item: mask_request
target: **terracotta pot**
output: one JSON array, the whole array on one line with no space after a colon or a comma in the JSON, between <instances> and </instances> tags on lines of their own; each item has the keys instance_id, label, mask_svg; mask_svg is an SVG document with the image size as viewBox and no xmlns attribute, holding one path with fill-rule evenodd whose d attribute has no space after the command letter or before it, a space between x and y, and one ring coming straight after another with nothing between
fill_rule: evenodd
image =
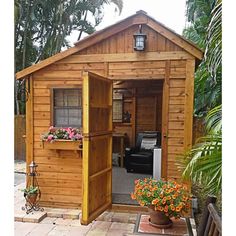
<instances>
[{"instance_id":1,"label":"terracotta pot","mask_svg":"<svg viewBox=\"0 0 236 236\"><path fill-rule=\"evenodd\" d=\"M33 205L34 204L35 204L37 199L38 193L33 193L35 194L31 194L27 195L27 201Z\"/></svg>"},{"instance_id":2,"label":"terracotta pot","mask_svg":"<svg viewBox=\"0 0 236 236\"><path fill-rule=\"evenodd\" d=\"M160 211L158 211L154 210L154 206L149 206L148 209L150 217L149 222L149 224L158 228L167 228L171 227L173 223L169 217L164 214L164 212Z\"/></svg>"}]
</instances>

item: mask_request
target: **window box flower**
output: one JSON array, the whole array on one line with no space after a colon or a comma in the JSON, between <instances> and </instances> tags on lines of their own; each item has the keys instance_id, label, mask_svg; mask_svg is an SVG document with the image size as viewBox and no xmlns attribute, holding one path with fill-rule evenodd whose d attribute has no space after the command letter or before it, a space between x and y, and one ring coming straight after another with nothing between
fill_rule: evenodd
<instances>
[{"instance_id":1,"label":"window box flower","mask_svg":"<svg viewBox=\"0 0 236 236\"><path fill-rule=\"evenodd\" d=\"M71 150L78 151L82 150L82 139L83 137L80 130L75 128L57 128L50 126L49 131L41 136L41 139L43 143L43 147L44 149L61 150Z\"/></svg>"}]
</instances>

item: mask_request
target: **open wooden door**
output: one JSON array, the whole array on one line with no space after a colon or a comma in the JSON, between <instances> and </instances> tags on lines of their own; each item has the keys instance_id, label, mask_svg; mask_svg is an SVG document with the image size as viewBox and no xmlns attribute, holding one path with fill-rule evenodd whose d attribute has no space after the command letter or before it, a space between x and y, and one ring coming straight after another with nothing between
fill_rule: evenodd
<instances>
[{"instance_id":1,"label":"open wooden door","mask_svg":"<svg viewBox=\"0 0 236 236\"><path fill-rule=\"evenodd\" d=\"M87 72L83 74L83 132L84 136L83 141L83 182L82 217L81 224L88 224L109 207L111 206L112 202L112 81L93 73Z\"/></svg>"}]
</instances>

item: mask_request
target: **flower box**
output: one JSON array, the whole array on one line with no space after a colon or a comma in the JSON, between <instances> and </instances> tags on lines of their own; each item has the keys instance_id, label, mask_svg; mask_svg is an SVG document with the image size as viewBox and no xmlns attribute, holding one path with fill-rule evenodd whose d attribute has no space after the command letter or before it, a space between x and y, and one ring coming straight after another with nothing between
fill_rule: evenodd
<instances>
[{"instance_id":1,"label":"flower box","mask_svg":"<svg viewBox=\"0 0 236 236\"><path fill-rule=\"evenodd\" d=\"M82 150L82 140L72 141L74 140L67 140L60 139L56 140L53 140L53 142L43 141L43 148L45 149L62 150Z\"/></svg>"}]
</instances>

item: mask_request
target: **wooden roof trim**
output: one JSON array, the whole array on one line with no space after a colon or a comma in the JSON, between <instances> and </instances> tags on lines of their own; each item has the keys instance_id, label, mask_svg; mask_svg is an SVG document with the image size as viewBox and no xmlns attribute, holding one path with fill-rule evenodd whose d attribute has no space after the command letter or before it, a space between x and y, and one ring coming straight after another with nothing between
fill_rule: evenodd
<instances>
[{"instance_id":1,"label":"wooden roof trim","mask_svg":"<svg viewBox=\"0 0 236 236\"><path fill-rule=\"evenodd\" d=\"M144 11L138 11L137 13L114 24L92 34L75 43L75 46L64 51L56 54L46 59L23 70L16 73L16 79L20 79L51 64L73 54L112 36L128 28L133 25L140 24L145 24L179 46L183 48L192 55L201 60L203 57L203 52L192 43L189 42L181 36L146 14Z\"/></svg>"}]
</instances>

